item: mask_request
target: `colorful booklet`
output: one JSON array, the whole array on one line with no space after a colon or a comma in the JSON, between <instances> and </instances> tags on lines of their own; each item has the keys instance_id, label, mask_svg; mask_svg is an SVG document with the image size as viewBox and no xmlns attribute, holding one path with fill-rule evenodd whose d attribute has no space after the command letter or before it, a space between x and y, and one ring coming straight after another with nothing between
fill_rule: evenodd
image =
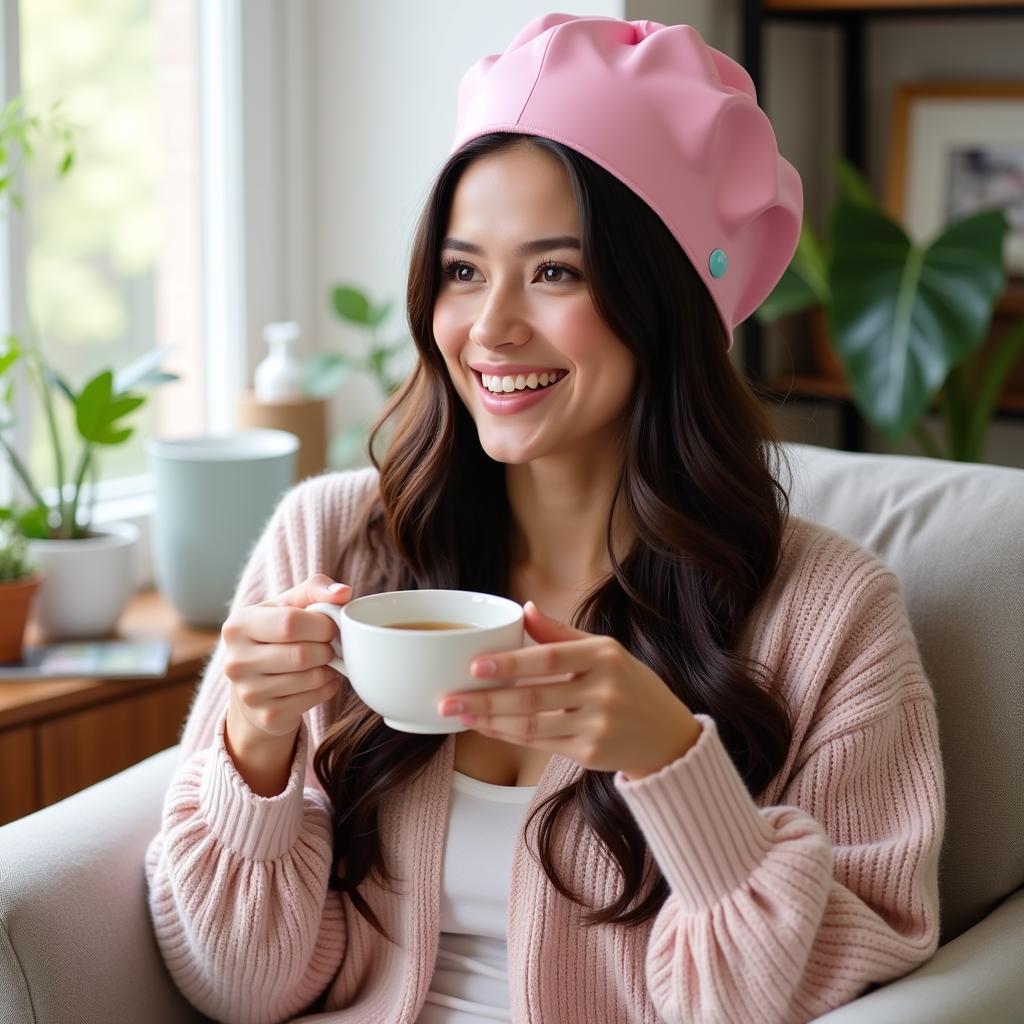
<instances>
[{"instance_id":1,"label":"colorful booklet","mask_svg":"<svg viewBox=\"0 0 1024 1024\"><path fill-rule=\"evenodd\" d=\"M25 645L19 661L0 663L0 680L81 677L159 677L165 674L169 660L171 645L169 640L154 639L133 641L71 641L34 645Z\"/></svg>"}]
</instances>

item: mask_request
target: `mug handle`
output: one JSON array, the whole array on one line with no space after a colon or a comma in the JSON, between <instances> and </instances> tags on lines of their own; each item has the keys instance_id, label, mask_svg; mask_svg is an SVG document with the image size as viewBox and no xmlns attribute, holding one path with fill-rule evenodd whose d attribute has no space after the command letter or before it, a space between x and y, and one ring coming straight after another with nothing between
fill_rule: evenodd
<instances>
[{"instance_id":1,"label":"mug handle","mask_svg":"<svg viewBox=\"0 0 1024 1024\"><path fill-rule=\"evenodd\" d=\"M306 606L305 610L318 612L324 614L335 622L339 632L339 638L331 642L332 646L339 656L331 660L328 664L343 675L348 676L340 647L340 624L339 617L343 607L327 602L317 602Z\"/></svg>"}]
</instances>

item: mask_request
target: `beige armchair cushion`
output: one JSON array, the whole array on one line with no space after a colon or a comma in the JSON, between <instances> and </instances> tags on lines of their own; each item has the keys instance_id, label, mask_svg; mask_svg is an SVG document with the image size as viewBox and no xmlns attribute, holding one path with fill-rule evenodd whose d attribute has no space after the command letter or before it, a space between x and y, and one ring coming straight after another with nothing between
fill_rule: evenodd
<instances>
[{"instance_id":1,"label":"beige armchair cushion","mask_svg":"<svg viewBox=\"0 0 1024 1024\"><path fill-rule=\"evenodd\" d=\"M940 862L940 889L943 943L968 928L1024 883L1024 497L1024 470L935 460L922 457L847 453L801 444L787 444L793 470L792 511L844 533L877 554L899 577L925 669L935 689L947 794L947 831Z\"/></svg>"}]
</instances>

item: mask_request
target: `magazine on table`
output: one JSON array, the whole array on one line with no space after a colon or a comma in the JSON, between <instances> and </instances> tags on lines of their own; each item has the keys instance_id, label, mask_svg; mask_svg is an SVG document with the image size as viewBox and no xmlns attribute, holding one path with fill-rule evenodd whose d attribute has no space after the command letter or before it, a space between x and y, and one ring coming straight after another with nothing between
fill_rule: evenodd
<instances>
[{"instance_id":1,"label":"magazine on table","mask_svg":"<svg viewBox=\"0 0 1024 1024\"><path fill-rule=\"evenodd\" d=\"M171 645L167 639L146 640L82 641L68 641L34 645L25 644L19 661L0 663L0 682L13 679L45 679L79 677L118 678L159 677L165 674L169 660Z\"/></svg>"}]
</instances>

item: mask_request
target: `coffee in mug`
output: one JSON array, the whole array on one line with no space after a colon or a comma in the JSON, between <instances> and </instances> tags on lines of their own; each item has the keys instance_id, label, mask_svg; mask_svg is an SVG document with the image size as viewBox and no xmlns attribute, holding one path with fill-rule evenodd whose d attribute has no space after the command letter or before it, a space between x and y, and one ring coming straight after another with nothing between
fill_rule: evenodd
<instances>
[{"instance_id":1,"label":"coffee in mug","mask_svg":"<svg viewBox=\"0 0 1024 1024\"><path fill-rule=\"evenodd\" d=\"M388 592L363 596L343 606L318 601L305 609L322 613L336 621L340 635L332 644L338 656L329 664L348 678L356 694L393 729L410 733L439 734L467 731L458 720L440 715L437 709L442 695L455 691L486 689L508 685L506 680L479 679L470 674L470 665L480 655L515 649L524 646L523 606L507 598L469 591L437 589Z\"/></svg>"},{"instance_id":2,"label":"coffee in mug","mask_svg":"<svg viewBox=\"0 0 1024 1024\"><path fill-rule=\"evenodd\" d=\"M475 624L469 623L434 621L419 621L417 622L387 623L388 628L410 630L444 630L474 628Z\"/></svg>"}]
</instances>

